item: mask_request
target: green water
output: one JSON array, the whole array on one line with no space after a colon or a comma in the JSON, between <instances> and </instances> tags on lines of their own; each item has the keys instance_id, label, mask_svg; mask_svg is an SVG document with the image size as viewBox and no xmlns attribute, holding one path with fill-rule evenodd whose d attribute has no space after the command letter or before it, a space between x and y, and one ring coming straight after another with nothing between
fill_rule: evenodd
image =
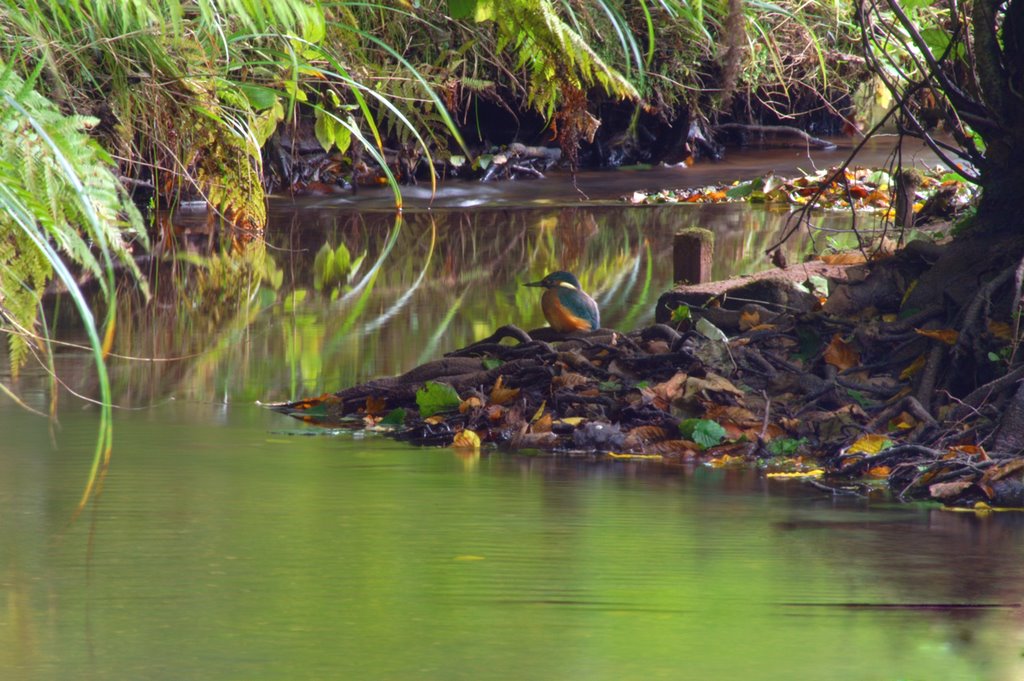
<instances>
[{"instance_id":1,"label":"green water","mask_svg":"<svg viewBox=\"0 0 1024 681\"><path fill-rule=\"evenodd\" d=\"M527 329L541 323L535 292L518 285L560 265L575 270L601 303L605 323L627 329L650 321L655 297L671 283L671 234L680 225L709 225L719 234L718 274L764 266L761 249L783 230L786 215L728 207L623 208L525 205L507 208L409 210L396 233L394 217L371 201L274 202L266 256L281 279L244 287L244 296L210 314L201 295L174 306L161 299L137 317L121 315L110 364L117 408L113 457L98 500L71 522L92 458L98 412L61 388L58 424L27 413L0 395L0 680L452 679L678 679L700 681L1017 681L1024 677L1024 516L1007 513L984 517L864 499L838 499L795 482L768 481L756 471L520 456L491 450L476 456L408 446L381 438L322 434L256 404L338 389L373 376L398 373L513 322ZM352 281L317 291L311 272L315 255L324 244L345 246L365 263ZM70 390L95 395L94 377L83 352L64 348L55 365ZM17 382L0 366L0 381L15 386L26 404L46 412L51 391L44 372L30 366ZM74 341L79 332L62 326L60 336Z\"/></svg>"},{"instance_id":2,"label":"green water","mask_svg":"<svg viewBox=\"0 0 1024 681\"><path fill-rule=\"evenodd\" d=\"M1021 522L1015 514L980 518L928 508L835 500L790 483L767 482L753 472L518 457L498 452L467 458L448 450L418 449L376 438L302 436L258 406L178 403L118 415L116 456L98 504L72 525L67 524L86 473L94 422L89 412L65 415L54 451L44 426L7 406L0 409L4 456L0 458L0 595L0 670L4 679L550 679L1015 680L1023 675L1020 609L1008 607L951 610L947 604L1013 606L1021 601Z\"/></svg>"}]
</instances>

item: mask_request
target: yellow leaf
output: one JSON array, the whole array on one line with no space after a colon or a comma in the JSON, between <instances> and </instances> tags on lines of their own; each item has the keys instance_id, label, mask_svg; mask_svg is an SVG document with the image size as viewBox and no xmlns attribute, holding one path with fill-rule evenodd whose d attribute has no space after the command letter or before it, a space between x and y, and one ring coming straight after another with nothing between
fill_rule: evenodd
<instances>
[{"instance_id":1,"label":"yellow leaf","mask_svg":"<svg viewBox=\"0 0 1024 681\"><path fill-rule=\"evenodd\" d=\"M546 400L543 400L540 406L534 414L532 418L530 419L531 423L535 422L539 420L544 416L544 412L546 404ZM547 418L550 424L550 417Z\"/></svg>"},{"instance_id":2,"label":"yellow leaf","mask_svg":"<svg viewBox=\"0 0 1024 681\"><path fill-rule=\"evenodd\" d=\"M808 471L798 472L771 472L766 474L768 478L786 479L795 478L805 478L810 477L815 478L824 476L824 471L821 469L813 469Z\"/></svg>"},{"instance_id":3,"label":"yellow leaf","mask_svg":"<svg viewBox=\"0 0 1024 681\"><path fill-rule=\"evenodd\" d=\"M955 345L958 339L958 331L951 329L915 329L915 332L923 336L938 340L949 345Z\"/></svg>"},{"instance_id":4,"label":"yellow leaf","mask_svg":"<svg viewBox=\"0 0 1024 681\"><path fill-rule=\"evenodd\" d=\"M926 358L924 354L921 354L909 365L901 371L899 378L902 380L907 380L923 369L926 363Z\"/></svg>"},{"instance_id":5,"label":"yellow leaf","mask_svg":"<svg viewBox=\"0 0 1024 681\"><path fill-rule=\"evenodd\" d=\"M441 415L434 415L424 419L424 422L431 425L439 425L444 423L444 417Z\"/></svg>"},{"instance_id":6,"label":"yellow leaf","mask_svg":"<svg viewBox=\"0 0 1024 681\"><path fill-rule=\"evenodd\" d=\"M896 417L890 420L888 426L890 430L896 429L901 430L908 430L914 428L917 424L917 420L905 411L903 411Z\"/></svg>"},{"instance_id":7,"label":"yellow leaf","mask_svg":"<svg viewBox=\"0 0 1024 681\"><path fill-rule=\"evenodd\" d=\"M580 425L586 419L583 417L566 417L558 421L559 424L564 424L575 427Z\"/></svg>"},{"instance_id":8,"label":"yellow leaf","mask_svg":"<svg viewBox=\"0 0 1024 681\"><path fill-rule=\"evenodd\" d=\"M465 429L456 434L451 447L459 448L479 449L481 444L480 438L473 430Z\"/></svg>"},{"instance_id":9,"label":"yellow leaf","mask_svg":"<svg viewBox=\"0 0 1024 681\"><path fill-rule=\"evenodd\" d=\"M867 475L878 478L886 478L890 475L891 470L889 466L878 466L871 468L867 471Z\"/></svg>"},{"instance_id":10,"label":"yellow leaf","mask_svg":"<svg viewBox=\"0 0 1024 681\"><path fill-rule=\"evenodd\" d=\"M609 451L608 456L615 459L625 459L648 460L659 460L663 458L661 455L630 454L626 453L621 454L610 452Z\"/></svg>"},{"instance_id":11,"label":"yellow leaf","mask_svg":"<svg viewBox=\"0 0 1024 681\"><path fill-rule=\"evenodd\" d=\"M877 454L884 449L892 445L892 440L883 435L871 434L863 436L857 440L846 450L845 455L861 453L869 455L873 455Z\"/></svg>"}]
</instances>

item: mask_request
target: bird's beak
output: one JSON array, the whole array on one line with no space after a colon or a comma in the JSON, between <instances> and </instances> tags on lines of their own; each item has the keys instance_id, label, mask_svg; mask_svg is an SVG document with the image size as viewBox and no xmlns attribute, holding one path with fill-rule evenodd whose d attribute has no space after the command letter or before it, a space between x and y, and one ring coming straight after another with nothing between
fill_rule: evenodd
<instances>
[{"instance_id":1,"label":"bird's beak","mask_svg":"<svg viewBox=\"0 0 1024 681\"><path fill-rule=\"evenodd\" d=\"M544 287L545 285L543 281L539 281L535 282L532 282L523 284L524 286L535 287Z\"/></svg>"}]
</instances>

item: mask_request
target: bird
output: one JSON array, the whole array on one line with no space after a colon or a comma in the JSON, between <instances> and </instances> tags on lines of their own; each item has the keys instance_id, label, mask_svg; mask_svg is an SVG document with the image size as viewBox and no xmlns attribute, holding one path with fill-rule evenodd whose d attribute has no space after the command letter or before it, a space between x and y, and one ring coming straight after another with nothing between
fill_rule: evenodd
<instances>
[{"instance_id":1,"label":"bird","mask_svg":"<svg viewBox=\"0 0 1024 681\"><path fill-rule=\"evenodd\" d=\"M528 286L546 288L541 300L543 314L550 325L557 333L567 333L594 330L600 328L600 314L596 301L583 291L580 283L576 276L566 271L556 271L545 276L542 280L524 284Z\"/></svg>"}]
</instances>

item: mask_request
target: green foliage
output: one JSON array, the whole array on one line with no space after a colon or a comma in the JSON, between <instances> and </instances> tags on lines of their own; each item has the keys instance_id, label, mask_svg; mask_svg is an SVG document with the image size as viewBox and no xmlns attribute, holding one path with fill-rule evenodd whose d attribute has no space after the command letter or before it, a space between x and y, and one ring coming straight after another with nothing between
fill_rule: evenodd
<instances>
[{"instance_id":1,"label":"green foliage","mask_svg":"<svg viewBox=\"0 0 1024 681\"><path fill-rule=\"evenodd\" d=\"M60 262L55 259L60 255L86 270L99 282L106 295L113 295L105 276L102 258L117 257L138 277L122 232L129 229L145 244L140 217L111 171L111 160L86 133L97 122L92 118L63 115L54 104L39 94L0 62L0 97L5 101L0 110L0 313L15 332L7 337L14 372L22 366L38 319L38 305L41 294Z\"/></svg>"},{"instance_id":2,"label":"green foliage","mask_svg":"<svg viewBox=\"0 0 1024 681\"><path fill-rule=\"evenodd\" d=\"M768 451L775 456L784 456L788 457L795 456L807 443L807 438L779 438L769 441L766 446Z\"/></svg>"},{"instance_id":3,"label":"green foliage","mask_svg":"<svg viewBox=\"0 0 1024 681\"><path fill-rule=\"evenodd\" d=\"M399 427L404 424L406 416L406 410L403 408L396 408L384 416L378 424L378 426L387 427Z\"/></svg>"},{"instance_id":4,"label":"green foliage","mask_svg":"<svg viewBox=\"0 0 1024 681\"><path fill-rule=\"evenodd\" d=\"M674 323L679 323L691 319L692 315L689 305L681 304L672 311L670 320Z\"/></svg>"},{"instance_id":5,"label":"green foliage","mask_svg":"<svg viewBox=\"0 0 1024 681\"><path fill-rule=\"evenodd\" d=\"M680 433L686 438L693 441L704 449L711 447L720 443L726 434L725 429L719 424L713 420L692 418L683 420L679 425Z\"/></svg>"},{"instance_id":6,"label":"green foliage","mask_svg":"<svg viewBox=\"0 0 1024 681\"><path fill-rule=\"evenodd\" d=\"M416 392L416 401L422 418L426 418L435 414L454 410L459 406L461 399L453 387L447 384L433 381L429 381Z\"/></svg>"},{"instance_id":7,"label":"green foliage","mask_svg":"<svg viewBox=\"0 0 1024 681\"><path fill-rule=\"evenodd\" d=\"M560 18L550 0L515 0L511 2L501 2L497 0L477 0L473 16L477 21L492 20L497 32L499 50L512 47L517 55L517 68L526 70L529 79L528 100L538 111L550 117L567 89L584 89L592 85L600 85L609 95L626 99L639 99L639 94L634 85L628 81L616 70L608 66L586 40Z\"/></svg>"}]
</instances>

